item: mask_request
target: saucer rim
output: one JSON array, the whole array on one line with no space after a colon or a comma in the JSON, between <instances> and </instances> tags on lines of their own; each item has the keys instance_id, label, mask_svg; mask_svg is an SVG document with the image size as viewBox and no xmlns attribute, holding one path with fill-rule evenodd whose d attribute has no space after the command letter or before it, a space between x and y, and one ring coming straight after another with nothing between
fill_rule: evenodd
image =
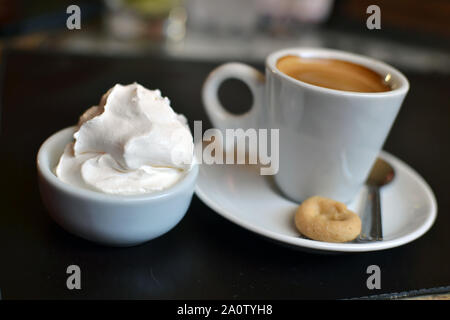
<instances>
[{"instance_id":1,"label":"saucer rim","mask_svg":"<svg viewBox=\"0 0 450 320\"><path fill-rule=\"evenodd\" d=\"M403 167L408 175L412 177L423 189L430 207L427 218L422 225L412 232L394 239L365 243L332 243L313 240L285 235L252 225L252 224L241 219L232 214L229 214L227 210L219 205L208 196L205 192L200 189L198 180L195 189L195 193L199 199L215 212L230 221L250 231L273 240L297 247L318 251L341 252L363 252L383 250L400 246L411 242L417 239L423 235L432 227L437 216L437 204L435 196L431 188L421 175L403 161L391 154L385 151L381 151L379 156L387 161ZM201 175L199 174L199 180Z\"/></svg>"}]
</instances>

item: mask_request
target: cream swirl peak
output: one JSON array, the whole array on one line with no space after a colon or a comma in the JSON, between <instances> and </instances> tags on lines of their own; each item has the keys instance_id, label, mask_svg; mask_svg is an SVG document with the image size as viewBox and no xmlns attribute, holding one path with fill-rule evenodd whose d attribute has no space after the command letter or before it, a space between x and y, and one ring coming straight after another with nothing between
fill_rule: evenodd
<instances>
[{"instance_id":1,"label":"cream swirl peak","mask_svg":"<svg viewBox=\"0 0 450 320\"><path fill-rule=\"evenodd\" d=\"M75 141L67 145L65 150L56 168L56 175L64 182L106 193L119 194L141 194L161 190L169 187L176 183L190 168L193 161L193 138L183 116L175 113L171 107L169 99L161 96L160 90L149 90L135 83L125 86L118 84L104 94L98 106L91 107L80 118L77 130L74 134Z\"/></svg>"}]
</instances>

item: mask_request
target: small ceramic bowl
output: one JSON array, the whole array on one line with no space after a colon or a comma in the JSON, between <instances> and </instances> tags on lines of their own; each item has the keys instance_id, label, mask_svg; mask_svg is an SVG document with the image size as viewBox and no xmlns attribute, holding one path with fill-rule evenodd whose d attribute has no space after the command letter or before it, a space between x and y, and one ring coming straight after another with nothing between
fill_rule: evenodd
<instances>
[{"instance_id":1,"label":"small ceramic bowl","mask_svg":"<svg viewBox=\"0 0 450 320\"><path fill-rule=\"evenodd\" d=\"M54 173L54 169L67 143L72 141L75 127L69 127L58 132L49 137L41 146L37 158L37 165L40 191L44 203L53 219L61 226L68 231L83 238L102 244L114 246L130 246L139 244L155 238L171 230L184 216L190 204L193 194L198 173L198 165L194 164L189 172L176 184L172 187L162 191L144 195L126 196L104 194L70 185L59 180Z\"/></svg>"}]
</instances>

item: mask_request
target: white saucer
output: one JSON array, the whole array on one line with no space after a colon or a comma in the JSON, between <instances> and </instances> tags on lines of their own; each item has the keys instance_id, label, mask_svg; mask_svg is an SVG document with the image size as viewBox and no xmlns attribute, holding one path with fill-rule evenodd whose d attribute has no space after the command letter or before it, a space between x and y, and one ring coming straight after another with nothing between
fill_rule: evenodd
<instances>
[{"instance_id":1,"label":"white saucer","mask_svg":"<svg viewBox=\"0 0 450 320\"><path fill-rule=\"evenodd\" d=\"M197 182L196 193L201 200L212 209L227 219L253 232L274 240L310 251L353 252L359 252L381 250L396 247L412 241L420 237L432 226L437 214L437 206L434 194L422 177L406 164L392 155L382 151L380 157L386 160L394 167L396 174L395 179L381 190L383 232L384 240L379 242L359 243L330 243L311 240L302 237L295 228L294 221L294 215L298 204L285 198L279 193L270 176L260 176L258 167L242 165L201 165ZM347 206L359 214L360 205L365 193L364 188L353 202Z\"/></svg>"}]
</instances>

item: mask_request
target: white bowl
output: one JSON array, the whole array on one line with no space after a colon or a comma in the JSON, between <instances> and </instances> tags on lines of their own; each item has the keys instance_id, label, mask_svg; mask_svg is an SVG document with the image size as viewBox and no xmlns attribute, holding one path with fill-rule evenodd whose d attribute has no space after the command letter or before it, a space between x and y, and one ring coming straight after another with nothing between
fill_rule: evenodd
<instances>
[{"instance_id":1,"label":"white bowl","mask_svg":"<svg viewBox=\"0 0 450 320\"><path fill-rule=\"evenodd\" d=\"M66 144L72 141L75 127L69 127L58 132L49 137L40 147L37 158L37 164L40 190L43 201L53 219L61 226L68 231L83 238L102 244L116 246L129 246L136 245L155 238L169 231L183 218L190 204L194 190L199 167L195 163L185 177L172 187L162 191L143 195L122 196L105 194L73 186L63 182L54 174L54 170Z\"/></svg>"}]
</instances>

